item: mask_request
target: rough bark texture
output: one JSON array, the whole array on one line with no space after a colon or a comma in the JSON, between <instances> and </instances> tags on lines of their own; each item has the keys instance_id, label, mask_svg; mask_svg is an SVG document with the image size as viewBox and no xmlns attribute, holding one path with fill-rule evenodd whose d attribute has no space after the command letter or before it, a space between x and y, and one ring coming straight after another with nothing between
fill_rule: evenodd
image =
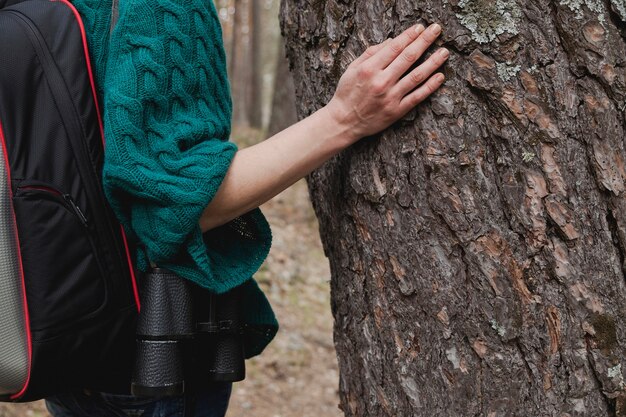
<instances>
[{"instance_id":1,"label":"rough bark texture","mask_svg":"<svg viewBox=\"0 0 626 417\"><path fill-rule=\"evenodd\" d=\"M289 70L289 64L285 54L285 48L284 41L281 37L279 44L273 92L270 120L266 135L270 137L279 132L285 129L298 121L295 99L295 90L293 78Z\"/></svg>"},{"instance_id":2,"label":"rough bark texture","mask_svg":"<svg viewBox=\"0 0 626 417\"><path fill-rule=\"evenodd\" d=\"M332 292L342 408L347 416L626 416L626 322L626 170L625 166L626 50L625 35L626 3L622 0L452 0L439 2L418 0L283 0L281 18L296 85L300 118L310 114L330 100L337 82L347 65L370 44L377 43L419 21L443 23L442 41L452 52L446 68L447 81L443 89L384 134L361 141L309 176L309 184L332 274Z\"/></svg>"}]
</instances>

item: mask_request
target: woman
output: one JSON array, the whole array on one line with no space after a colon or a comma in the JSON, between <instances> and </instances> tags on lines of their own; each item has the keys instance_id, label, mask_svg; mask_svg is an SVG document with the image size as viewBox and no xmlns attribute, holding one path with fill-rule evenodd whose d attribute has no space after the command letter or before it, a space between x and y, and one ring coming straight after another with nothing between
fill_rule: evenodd
<instances>
[{"instance_id":1,"label":"woman","mask_svg":"<svg viewBox=\"0 0 626 417\"><path fill-rule=\"evenodd\" d=\"M257 145L238 151L229 139L232 108L219 20L212 0L119 0L119 20L111 32L111 0L74 0L74 4L84 19L105 125L106 148L102 182L108 199L130 238L141 250L136 253L138 268L147 270L151 261L220 295L238 286L245 290L244 313L247 330L245 352L247 357L258 355L274 336L278 326L266 298L251 277L265 259L271 243L271 231L258 207L359 139L377 133L399 119L436 90L444 82L444 75L436 72L448 57L448 51L440 48L420 66L405 74L441 33L439 25L411 27L397 37L366 49L345 71L330 102L309 117ZM231 384L218 384L191 391L185 396L158 400L89 392L68 393L46 400L53 416L168 416L172 415L224 416L228 402Z\"/></svg>"}]
</instances>

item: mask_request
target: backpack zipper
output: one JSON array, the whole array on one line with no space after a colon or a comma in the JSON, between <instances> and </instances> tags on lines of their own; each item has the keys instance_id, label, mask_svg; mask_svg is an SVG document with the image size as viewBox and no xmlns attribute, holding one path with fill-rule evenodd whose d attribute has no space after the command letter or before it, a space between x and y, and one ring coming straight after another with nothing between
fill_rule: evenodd
<instances>
[{"instance_id":1,"label":"backpack zipper","mask_svg":"<svg viewBox=\"0 0 626 417\"><path fill-rule=\"evenodd\" d=\"M31 185L25 185L17 187L14 197L22 196L26 193L33 193L42 194L50 197L56 202L60 204L73 215L80 222L83 227L92 250L99 271L102 276L103 284L109 292L106 276L107 270L103 267L101 255L98 251L93 237L89 230L89 223L86 217L78 205L70 195L50 186L35 184Z\"/></svg>"},{"instance_id":2,"label":"backpack zipper","mask_svg":"<svg viewBox=\"0 0 626 417\"><path fill-rule=\"evenodd\" d=\"M126 258L121 256L120 249L111 225L109 217L105 210L99 207L106 207L107 203L102 195L102 191L100 185L96 179L98 175L90 156L86 143L86 137L72 99L69 95L65 82L45 43L43 36L39 30L28 17L15 10L5 10L4 12L15 16L22 25L27 28L27 33L40 61L54 99L57 105L58 112L67 131L68 138L75 152L79 152L81 157L75 158L81 177L85 184L85 193L92 204L91 209L95 218L93 222L101 238L110 245L117 255L119 267L121 261ZM72 111L71 115L66 114L60 109Z\"/></svg>"},{"instance_id":3,"label":"backpack zipper","mask_svg":"<svg viewBox=\"0 0 626 417\"><path fill-rule=\"evenodd\" d=\"M85 228L90 227L86 217L80 208L69 194L63 193L54 188L41 185L29 185L17 187L16 194L17 196L20 191L25 192L31 191L42 192L52 196L74 214L80 221Z\"/></svg>"}]
</instances>

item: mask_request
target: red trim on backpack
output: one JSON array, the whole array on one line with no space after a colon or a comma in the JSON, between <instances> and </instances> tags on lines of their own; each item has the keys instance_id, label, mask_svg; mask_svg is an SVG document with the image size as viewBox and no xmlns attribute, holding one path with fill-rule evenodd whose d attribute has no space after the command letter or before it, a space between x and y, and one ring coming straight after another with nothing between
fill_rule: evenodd
<instances>
[{"instance_id":1,"label":"red trim on backpack","mask_svg":"<svg viewBox=\"0 0 626 417\"><path fill-rule=\"evenodd\" d=\"M67 0L49 0L60 2L66 5L74 14L80 29L83 42L84 53L90 81L91 87L96 109L99 126L103 147L106 147L103 124L96 91L92 68L90 60L86 35L82 19L75 7ZM136 277L130 254L130 251L125 233L121 223L120 228L125 249L125 252L131 277L133 292L138 312L140 309L140 301Z\"/></svg>"},{"instance_id":2,"label":"red trim on backpack","mask_svg":"<svg viewBox=\"0 0 626 417\"><path fill-rule=\"evenodd\" d=\"M18 187L19 189L28 190L36 190L43 191L60 196L64 195L59 191L55 189L50 187L28 185L30 186L24 186Z\"/></svg>"},{"instance_id":3,"label":"red trim on backpack","mask_svg":"<svg viewBox=\"0 0 626 417\"><path fill-rule=\"evenodd\" d=\"M30 320L26 295L25 280L19 238L15 213L11 203L11 212L13 220L14 230L16 240L22 288L23 303L24 309L25 324L27 336L28 354L28 375L24 385L20 391L10 397L11 401L17 399L25 393L29 385L31 375L32 361L32 340L30 328ZM1 121L0 122L0 141L3 149L5 166L7 174L9 194L12 202L13 197L12 192L10 167L9 163L6 143Z\"/></svg>"},{"instance_id":4,"label":"red trim on backpack","mask_svg":"<svg viewBox=\"0 0 626 417\"><path fill-rule=\"evenodd\" d=\"M122 226L120 224L121 233L125 248L125 250L130 270L133 289L135 300L137 307L138 313L141 307L138 288L131 259L131 257L126 235Z\"/></svg>"}]
</instances>

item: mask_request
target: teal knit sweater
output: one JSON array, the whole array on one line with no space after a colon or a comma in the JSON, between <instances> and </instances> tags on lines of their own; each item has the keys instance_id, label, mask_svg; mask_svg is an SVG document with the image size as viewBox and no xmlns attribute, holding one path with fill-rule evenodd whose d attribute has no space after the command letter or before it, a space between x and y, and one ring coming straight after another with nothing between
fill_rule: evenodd
<instances>
[{"instance_id":1,"label":"teal knit sweater","mask_svg":"<svg viewBox=\"0 0 626 417\"><path fill-rule=\"evenodd\" d=\"M149 266L149 260L216 293L223 293L241 284L245 290L246 357L258 355L275 335L278 325L269 303L252 277L267 256L271 243L271 231L262 213L257 209L203 235L197 223L203 211L218 190L237 148L229 139L232 107L219 19L212 0L120 0L119 21L110 35L111 0L74 0L73 4L82 16L89 44L103 116L106 141L103 186L109 202L131 240L141 248L136 254L138 267L145 272Z\"/></svg>"}]
</instances>

